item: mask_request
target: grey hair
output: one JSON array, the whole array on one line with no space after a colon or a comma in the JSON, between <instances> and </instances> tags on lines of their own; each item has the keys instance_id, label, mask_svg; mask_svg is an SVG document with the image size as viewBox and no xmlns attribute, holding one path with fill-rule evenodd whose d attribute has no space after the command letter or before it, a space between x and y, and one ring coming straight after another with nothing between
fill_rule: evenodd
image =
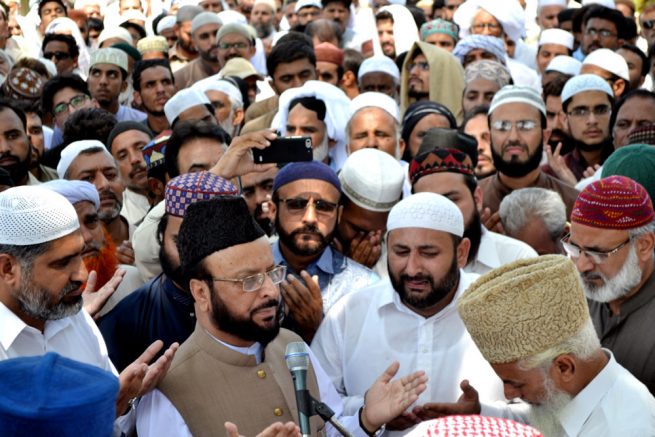
<instances>
[{"instance_id":1,"label":"grey hair","mask_svg":"<svg viewBox=\"0 0 655 437\"><path fill-rule=\"evenodd\" d=\"M556 241L562 234L566 226L566 207L560 195L556 192L542 188L525 188L514 191L503 198L499 208L499 213L504 229L511 235L515 235L528 224L529 221L535 218L540 219L544 224L553 241Z\"/></svg>"},{"instance_id":2,"label":"grey hair","mask_svg":"<svg viewBox=\"0 0 655 437\"><path fill-rule=\"evenodd\" d=\"M547 350L521 360L518 363L519 367L525 370L536 369L540 369L546 371L557 357L564 354L570 354L583 361L587 361L600 349L601 345L590 317L587 316L587 320L578 332L560 343L551 347Z\"/></svg>"},{"instance_id":3,"label":"grey hair","mask_svg":"<svg viewBox=\"0 0 655 437\"><path fill-rule=\"evenodd\" d=\"M628 230L628 234L631 239L633 239L646 234L651 233L655 233L655 221L651 221L651 222L643 226L636 228Z\"/></svg>"},{"instance_id":4,"label":"grey hair","mask_svg":"<svg viewBox=\"0 0 655 437\"><path fill-rule=\"evenodd\" d=\"M380 107L376 106L365 106L356 111L350 118L346 126L346 136L348 140L347 143L347 151L350 155L350 147L349 145L350 141L351 127L351 123L354 117L364 110L373 109L379 109L385 112L387 112ZM400 122L394 119L394 124L396 140L397 147L399 147L401 137L402 133L402 128Z\"/></svg>"},{"instance_id":5,"label":"grey hair","mask_svg":"<svg viewBox=\"0 0 655 437\"><path fill-rule=\"evenodd\" d=\"M17 260L21 268L22 274L24 276L28 276L31 272L35 258L47 252L51 246L51 241L32 245L16 245L0 244L0 253L8 254Z\"/></svg>"}]
</instances>

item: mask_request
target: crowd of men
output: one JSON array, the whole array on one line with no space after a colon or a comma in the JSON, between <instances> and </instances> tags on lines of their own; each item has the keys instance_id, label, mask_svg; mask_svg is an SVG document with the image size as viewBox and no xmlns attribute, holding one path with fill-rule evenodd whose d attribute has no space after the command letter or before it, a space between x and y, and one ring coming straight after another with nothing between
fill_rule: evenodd
<instances>
[{"instance_id":1,"label":"crowd of men","mask_svg":"<svg viewBox=\"0 0 655 437\"><path fill-rule=\"evenodd\" d=\"M587 436L655 436L655 81L655 1L609 0L245 0L0 0L0 435L281 436L307 435L410 436L473 435L491 427L500 435ZM306 158L256 164L253 157L287 137L309 138ZM304 399L301 386L343 425L328 424ZM307 361L305 382L287 369L299 356ZM294 342L307 348L287 354Z\"/></svg>"}]
</instances>

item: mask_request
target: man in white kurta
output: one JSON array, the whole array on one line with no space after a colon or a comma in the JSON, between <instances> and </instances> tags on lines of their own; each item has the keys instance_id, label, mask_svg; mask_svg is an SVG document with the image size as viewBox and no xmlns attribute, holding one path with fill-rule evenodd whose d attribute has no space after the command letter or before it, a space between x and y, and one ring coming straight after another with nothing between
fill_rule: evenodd
<instances>
[{"instance_id":1,"label":"man in white kurta","mask_svg":"<svg viewBox=\"0 0 655 437\"><path fill-rule=\"evenodd\" d=\"M389 360L398 360L406 371L424 370L428 376L427 388L418 401L419 405L431 402L454 402L460 396L459 381L468 378L478 389L482 398L491 401L503 399L501 382L480 353L467 332L455 308L458 298L477 276L460 271L468 255L469 240L462 238L464 227L462 214L455 204L441 195L430 193L419 193L403 200L391 210L387 224L388 234L389 278L345 296L327 314L312 343L312 349L344 400L344 413L356 412L363 404L363 396L376 375ZM417 296L429 298L443 288L441 298L429 304L422 304ZM451 269L446 275L438 266L441 262Z\"/></svg>"}]
</instances>

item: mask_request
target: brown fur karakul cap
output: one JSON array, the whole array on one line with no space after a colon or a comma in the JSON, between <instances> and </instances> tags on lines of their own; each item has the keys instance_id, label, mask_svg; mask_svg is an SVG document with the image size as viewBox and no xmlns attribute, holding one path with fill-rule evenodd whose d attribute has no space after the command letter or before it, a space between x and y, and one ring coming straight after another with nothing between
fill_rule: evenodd
<instances>
[{"instance_id":1,"label":"brown fur karakul cap","mask_svg":"<svg viewBox=\"0 0 655 437\"><path fill-rule=\"evenodd\" d=\"M457 307L465 326L486 360L492 363L510 363L543 352L569 338L580 330L589 317L588 306L580 282L579 275L574 265L567 257L559 255L548 255L517 261L491 271L482 276L468 288L458 302Z\"/></svg>"}]
</instances>

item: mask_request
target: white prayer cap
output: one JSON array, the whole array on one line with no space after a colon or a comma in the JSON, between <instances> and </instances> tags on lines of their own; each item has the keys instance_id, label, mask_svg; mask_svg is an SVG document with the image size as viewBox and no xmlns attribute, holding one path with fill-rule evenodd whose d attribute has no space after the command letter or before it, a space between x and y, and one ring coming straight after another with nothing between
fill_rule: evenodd
<instances>
[{"instance_id":1,"label":"white prayer cap","mask_svg":"<svg viewBox=\"0 0 655 437\"><path fill-rule=\"evenodd\" d=\"M195 106L204 105L212 105L205 94L197 89L191 88L187 88L179 91L167 101L164 107L164 111L169 124L172 126L181 113Z\"/></svg>"},{"instance_id":2,"label":"white prayer cap","mask_svg":"<svg viewBox=\"0 0 655 437\"><path fill-rule=\"evenodd\" d=\"M123 51L119 49L113 48L101 48L92 53L91 57L90 68L97 64L111 64L117 66L126 72L128 71L128 59L127 54Z\"/></svg>"},{"instance_id":3,"label":"white prayer cap","mask_svg":"<svg viewBox=\"0 0 655 437\"><path fill-rule=\"evenodd\" d=\"M217 15L224 25L235 23L246 25L247 23L247 18L242 14L234 10L225 10L218 13Z\"/></svg>"},{"instance_id":4,"label":"white prayer cap","mask_svg":"<svg viewBox=\"0 0 655 437\"><path fill-rule=\"evenodd\" d=\"M464 37L471 34L470 30L473 21L479 10L483 9L493 16L501 25L505 34L513 41L519 41L525 29L525 12L522 8L517 0L467 0L458 8L453 17L453 21L460 27L460 37Z\"/></svg>"},{"instance_id":5,"label":"white prayer cap","mask_svg":"<svg viewBox=\"0 0 655 437\"><path fill-rule=\"evenodd\" d=\"M253 7L259 4L264 4L269 6L274 12L277 11L277 6L275 1L273 0L255 0L253 4Z\"/></svg>"},{"instance_id":6,"label":"white prayer cap","mask_svg":"<svg viewBox=\"0 0 655 437\"><path fill-rule=\"evenodd\" d=\"M288 89L280 95L279 100L278 111L271 124L272 127L283 132L286 130L287 120L289 109L289 105L294 99L302 97L314 97L324 102L326 109L326 113L324 121L327 129L327 134L329 139L336 141L334 148L345 148L346 140L345 130L349 119L349 108L350 100L341 89L325 82L315 80L311 80L306 82L300 87Z\"/></svg>"},{"instance_id":7,"label":"white prayer cap","mask_svg":"<svg viewBox=\"0 0 655 437\"><path fill-rule=\"evenodd\" d=\"M366 210L378 212L388 212L401 199L405 177L403 168L397 160L387 153L373 148L365 148L354 152L347 158L339 174L342 192L356 205Z\"/></svg>"},{"instance_id":8,"label":"white prayer cap","mask_svg":"<svg viewBox=\"0 0 655 437\"><path fill-rule=\"evenodd\" d=\"M130 45L133 45L133 40L131 35L127 29L119 26L114 27L109 27L104 29L100 34L98 38L98 44L99 46L108 39L112 39L117 38L125 42Z\"/></svg>"},{"instance_id":9,"label":"white prayer cap","mask_svg":"<svg viewBox=\"0 0 655 437\"><path fill-rule=\"evenodd\" d=\"M191 23L191 34L195 33L199 28L205 25L210 24L223 25L217 14L213 12L203 12L194 17Z\"/></svg>"},{"instance_id":10,"label":"white prayer cap","mask_svg":"<svg viewBox=\"0 0 655 437\"><path fill-rule=\"evenodd\" d=\"M369 73L376 72L380 72L385 73L393 77L396 84L398 84L400 80L400 72L395 62L385 55L375 55L363 61L358 71L358 81L360 81L363 76Z\"/></svg>"},{"instance_id":11,"label":"white prayer cap","mask_svg":"<svg viewBox=\"0 0 655 437\"><path fill-rule=\"evenodd\" d=\"M561 45L566 47L570 50L573 50L574 37L571 33L561 29L555 28L547 29L542 31L540 36L538 45L541 46L545 44L554 44Z\"/></svg>"},{"instance_id":12,"label":"white prayer cap","mask_svg":"<svg viewBox=\"0 0 655 437\"><path fill-rule=\"evenodd\" d=\"M489 108L488 114L491 114L499 106L510 103L522 103L527 104L537 109L546 117L546 110L545 105L541 97L540 93L531 87L510 85L507 85L496 93L493 98Z\"/></svg>"},{"instance_id":13,"label":"white prayer cap","mask_svg":"<svg viewBox=\"0 0 655 437\"><path fill-rule=\"evenodd\" d=\"M545 70L547 72L552 71L556 71L568 75L574 76L579 74L581 69L582 63L576 59L570 56L559 55L553 58L549 63Z\"/></svg>"},{"instance_id":14,"label":"white prayer cap","mask_svg":"<svg viewBox=\"0 0 655 437\"><path fill-rule=\"evenodd\" d=\"M320 0L298 0L294 8L294 12L296 13L301 9L307 7L316 7L320 9L322 9L322 5Z\"/></svg>"},{"instance_id":15,"label":"white prayer cap","mask_svg":"<svg viewBox=\"0 0 655 437\"><path fill-rule=\"evenodd\" d=\"M129 21L130 20L135 20L144 22L148 19L147 18L141 11L131 9L133 10L128 10L123 13L120 15L118 23L119 25Z\"/></svg>"},{"instance_id":16,"label":"white prayer cap","mask_svg":"<svg viewBox=\"0 0 655 437\"><path fill-rule=\"evenodd\" d=\"M406 6L406 0L389 0L389 4L394 4L404 6Z\"/></svg>"},{"instance_id":17,"label":"white prayer cap","mask_svg":"<svg viewBox=\"0 0 655 437\"><path fill-rule=\"evenodd\" d=\"M602 48L593 51L588 55L586 57L582 63L582 66L587 65L594 65L615 75L629 82L629 69L627 63L623 57L617 53L607 48Z\"/></svg>"},{"instance_id":18,"label":"white prayer cap","mask_svg":"<svg viewBox=\"0 0 655 437\"><path fill-rule=\"evenodd\" d=\"M611 9L615 9L616 7L614 0L582 0L582 4L581 2L582 7L594 4L603 6Z\"/></svg>"},{"instance_id":19,"label":"white prayer cap","mask_svg":"<svg viewBox=\"0 0 655 437\"><path fill-rule=\"evenodd\" d=\"M172 15L168 15L160 20L157 25L156 33L160 35L162 31L169 29L173 29L176 23L176 16Z\"/></svg>"},{"instance_id":20,"label":"white prayer cap","mask_svg":"<svg viewBox=\"0 0 655 437\"><path fill-rule=\"evenodd\" d=\"M97 148L101 149L100 152L104 153L113 160L111 153L107 149L101 141L93 140L82 140L80 141L76 141L68 145L62 150L60 160L57 166L57 173L60 179L64 179L66 173L73 161L84 151Z\"/></svg>"},{"instance_id":21,"label":"white prayer cap","mask_svg":"<svg viewBox=\"0 0 655 437\"><path fill-rule=\"evenodd\" d=\"M55 192L65 197L72 205L83 201L87 201L95 205L96 209L100 207L100 203L99 194L95 186L87 181L75 180L56 179L42 184L39 186Z\"/></svg>"},{"instance_id":22,"label":"white prayer cap","mask_svg":"<svg viewBox=\"0 0 655 437\"><path fill-rule=\"evenodd\" d=\"M389 96L385 94L377 92L366 92L359 95L350 101L349 109L350 119L361 109L373 107L382 109L388 113L400 124L400 111L397 102Z\"/></svg>"},{"instance_id":23,"label":"white prayer cap","mask_svg":"<svg viewBox=\"0 0 655 437\"><path fill-rule=\"evenodd\" d=\"M592 74L582 74L569 79L566 83L561 94L561 101L564 103L577 94L582 92L591 91L600 91L605 93L612 98L614 97L613 91L607 82L599 76Z\"/></svg>"},{"instance_id":24,"label":"white prayer cap","mask_svg":"<svg viewBox=\"0 0 655 437\"><path fill-rule=\"evenodd\" d=\"M8 189L0 194L0 244L20 246L36 245L55 240L70 234L79 229L79 221L75 210L71 203L61 195L37 186L21 186Z\"/></svg>"},{"instance_id":25,"label":"white prayer cap","mask_svg":"<svg viewBox=\"0 0 655 437\"><path fill-rule=\"evenodd\" d=\"M567 0L538 0L538 9L540 9L547 6L560 6L566 9L568 4Z\"/></svg>"},{"instance_id":26,"label":"white prayer cap","mask_svg":"<svg viewBox=\"0 0 655 437\"><path fill-rule=\"evenodd\" d=\"M240 107L243 107L243 100L242 95L239 89L227 80L220 80L215 77L211 77L195 83L192 88L195 88L204 93L207 91L216 91L221 92L227 95L233 105L235 104Z\"/></svg>"},{"instance_id":27,"label":"white prayer cap","mask_svg":"<svg viewBox=\"0 0 655 437\"><path fill-rule=\"evenodd\" d=\"M459 208L451 201L442 195L426 192L414 194L402 200L392 208L387 221L387 231L405 228L422 228L445 232L461 237L464 235L464 222L462 214Z\"/></svg>"}]
</instances>

